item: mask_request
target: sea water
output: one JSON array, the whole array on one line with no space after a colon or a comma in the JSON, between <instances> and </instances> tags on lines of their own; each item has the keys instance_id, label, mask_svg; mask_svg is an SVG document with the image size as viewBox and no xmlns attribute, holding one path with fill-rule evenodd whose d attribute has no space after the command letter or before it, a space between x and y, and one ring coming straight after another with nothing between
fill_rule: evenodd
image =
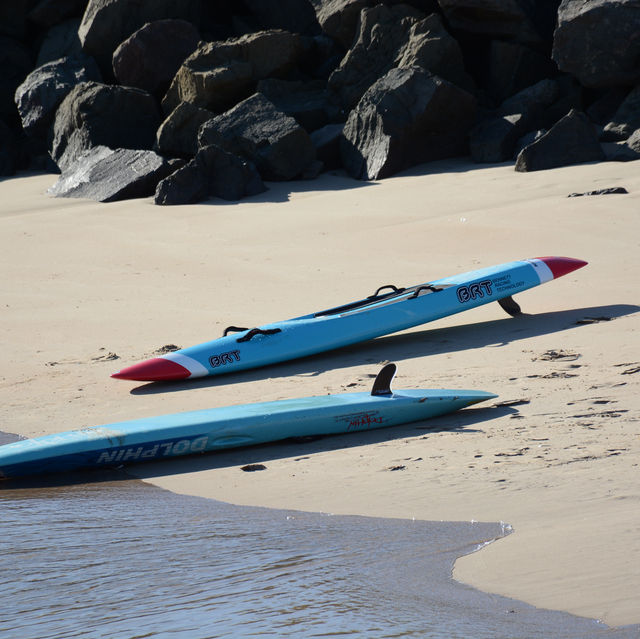
<instances>
[{"instance_id":1,"label":"sea water","mask_svg":"<svg viewBox=\"0 0 640 639\"><path fill-rule=\"evenodd\" d=\"M510 599L483 593L454 581L451 576L454 559L508 533L507 527L496 523L406 521L239 507L211 500L177 495L120 474L98 473L78 476L75 484L0 483L0 639L140 638L289 637L402 637L500 639L639 637L638 628L611 629L595 621L538 609Z\"/></svg>"}]
</instances>

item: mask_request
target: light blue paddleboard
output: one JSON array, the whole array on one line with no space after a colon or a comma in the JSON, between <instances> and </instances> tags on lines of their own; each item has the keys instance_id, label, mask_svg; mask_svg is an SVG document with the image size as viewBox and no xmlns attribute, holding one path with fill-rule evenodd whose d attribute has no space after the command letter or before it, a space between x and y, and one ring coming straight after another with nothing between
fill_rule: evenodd
<instances>
[{"instance_id":1,"label":"light blue paddleboard","mask_svg":"<svg viewBox=\"0 0 640 639\"><path fill-rule=\"evenodd\" d=\"M340 347L402 330L496 301L511 315L519 314L520 309L511 296L566 274L586 265L585 261L561 257L545 257L511 262L458 275L407 288L384 286L366 299L288 320L264 325L253 329L229 327L223 337L132 365L112 374L114 378L144 381L160 381L177 380L233 372L297 358Z\"/></svg>"},{"instance_id":2,"label":"light blue paddleboard","mask_svg":"<svg viewBox=\"0 0 640 639\"><path fill-rule=\"evenodd\" d=\"M153 460L165 460L173 457L257 444L296 437L356 432L414 422L444 414L496 397L493 393L471 390L440 390L418 389L391 392L390 383L396 369L395 364L388 364L378 374L371 393L360 392L310 397L209 409L115 423L29 439L0 446L0 478L4 478L99 467L111 467Z\"/></svg>"}]
</instances>

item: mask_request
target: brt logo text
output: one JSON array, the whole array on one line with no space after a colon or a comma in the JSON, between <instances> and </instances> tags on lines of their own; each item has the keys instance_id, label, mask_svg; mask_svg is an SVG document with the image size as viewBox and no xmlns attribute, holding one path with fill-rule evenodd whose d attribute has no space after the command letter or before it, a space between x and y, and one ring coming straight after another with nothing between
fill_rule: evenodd
<instances>
[{"instance_id":1,"label":"brt logo text","mask_svg":"<svg viewBox=\"0 0 640 639\"><path fill-rule=\"evenodd\" d=\"M456 292L458 300L462 303L492 295L492 284L491 280L486 280L481 282L472 284L468 286L464 286L458 287Z\"/></svg>"}]
</instances>

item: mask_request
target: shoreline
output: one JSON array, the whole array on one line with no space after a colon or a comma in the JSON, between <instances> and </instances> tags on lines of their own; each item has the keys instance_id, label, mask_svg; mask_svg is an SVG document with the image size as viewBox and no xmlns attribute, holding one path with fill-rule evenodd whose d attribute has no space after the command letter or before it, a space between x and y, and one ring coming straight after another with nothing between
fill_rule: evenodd
<instances>
[{"instance_id":1,"label":"shoreline","mask_svg":"<svg viewBox=\"0 0 640 639\"><path fill-rule=\"evenodd\" d=\"M5 208L0 217L4 267L6 371L0 379L3 430L29 436L184 410L367 388L381 361L397 362L396 388L422 387L475 388L498 393L497 406L470 409L423 424L269 448L266 472L242 473L238 467L261 459L263 448L216 453L217 460L200 458L136 467L136 475L173 492L204 496L235 504L342 514L454 521L506 521L516 533L456 562L454 577L477 588L619 626L640 622L640 541L634 531L640 526L637 423L640 417L638 364L637 246L640 181L637 162L589 164L527 174L515 173L512 165L480 166L456 160L428 165L382 182L361 184L330 174L308 183L270 184L270 191L237 204L154 207L148 199L107 204L50 198L43 194L55 176L18 177L0 182ZM172 342L183 347L215 337L229 324L257 325L346 302L385 284L409 285L496 263L542 255L564 255L589 261L586 268L517 296L525 316L511 319L493 304L414 329L311 358L239 374L162 387L111 380L108 374ZM630 194L567 198L570 193L624 185Z\"/></svg>"}]
</instances>

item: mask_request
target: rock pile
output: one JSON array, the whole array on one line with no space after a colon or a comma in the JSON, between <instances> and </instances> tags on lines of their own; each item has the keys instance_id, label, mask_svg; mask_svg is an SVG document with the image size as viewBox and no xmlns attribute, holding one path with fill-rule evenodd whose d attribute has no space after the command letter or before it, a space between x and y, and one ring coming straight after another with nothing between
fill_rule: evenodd
<instances>
[{"instance_id":1,"label":"rock pile","mask_svg":"<svg viewBox=\"0 0 640 639\"><path fill-rule=\"evenodd\" d=\"M640 0L386 0L36 0L11 0L0 7L0 176L27 168L48 168L62 173L50 194L107 201L154 195L157 204L193 203L212 196L233 200L264 191L264 181L311 179L324 170L343 169L358 181L382 179L420 163L467 154L477 163L513 162L516 171L530 171L604 159L626 161L640 158Z\"/></svg>"}]
</instances>

